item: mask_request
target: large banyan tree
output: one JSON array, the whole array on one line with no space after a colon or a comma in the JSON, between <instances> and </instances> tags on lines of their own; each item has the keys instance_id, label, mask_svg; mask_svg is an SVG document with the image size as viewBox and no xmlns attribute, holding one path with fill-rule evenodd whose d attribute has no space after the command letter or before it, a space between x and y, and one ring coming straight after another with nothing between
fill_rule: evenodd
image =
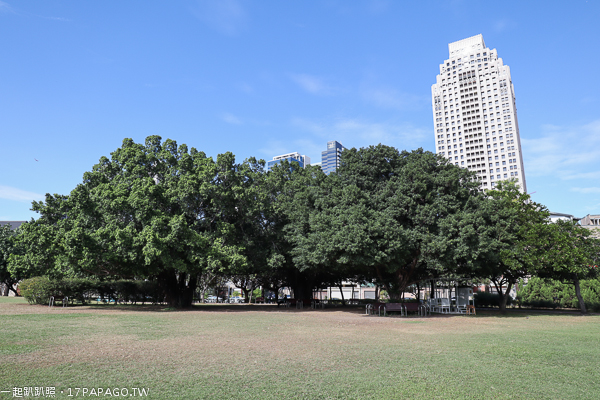
<instances>
[{"instance_id":1,"label":"large banyan tree","mask_svg":"<svg viewBox=\"0 0 600 400\"><path fill-rule=\"evenodd\" d=\"M68 196L47 195L45 201L34 203L33 209L40 213L40 218L25 225L19 243L25 250L22 256L15 256L12 263L13 270L28 270L30 275L37 273L93 275L111 278L132 278L156 280L169 304L176 307L185 307L191 305L199 274L208 268L243 266L245 260L238 245L230 240L232 214L236 213L236 186L246 179L239 179L239 169L262 169L261 165L249 163L236 165L232 153L220 154L216 161L202 153L170 140L161 143L161 137L151 135L143 145L126 138L121 147L112 153L110 158L102 157L92 170L84 174L83 180Z\"/></svg>"},{"instance_id":2,"label":"large banyan tree","mask_svg":"<svg viewBox=\"0 0 600 400\"><path fill-rule=\"evenodd\" d=\"M463 232L479 198L478 183L471 172L453 165L442 157L420 150L409 152L382 145L359 149L350 149L342 152L342 166L319 185L305 186L304 192L297 190L297 199L291 206L297 216L289 231L294 247L295 263L301 268L327 269L343 276L369 276L386 289L392 298L399 296L409 285L455 271L464 263L473 262L464 247L478 246L477 240L470 242Z\"/></svg>"}]
</instances>

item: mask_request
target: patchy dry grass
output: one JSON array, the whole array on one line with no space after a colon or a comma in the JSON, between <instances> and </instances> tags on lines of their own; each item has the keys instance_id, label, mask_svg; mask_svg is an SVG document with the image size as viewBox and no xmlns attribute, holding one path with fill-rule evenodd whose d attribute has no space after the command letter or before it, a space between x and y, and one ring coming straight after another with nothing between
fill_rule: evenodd
<instances>
[{"instance_id":1,"label":"patchy dry grass","mask_svg":"<svg viewBox=\"0 0 600 400\"><path fill-rule=\"evenodd\" d=\"M58 398L67 399L68 388L130 388L149 388L152 399L203 399L207 398L282 399L445 398L518 398L581 399L600 398L598 361L600 357L600 317L565 314L515 312L504 317L491 312L477 317L439 316L427 318L384 318L364 316L361 309L303 310L282 310L273 306L221 305L202 305L188 311L169 311L154 306L88 306L63 309L29 305L20 300L1 298L0 303L0 390L11 390L4 398L12 398L13 387L56 386Z\"/></svg>"}]
</instances>

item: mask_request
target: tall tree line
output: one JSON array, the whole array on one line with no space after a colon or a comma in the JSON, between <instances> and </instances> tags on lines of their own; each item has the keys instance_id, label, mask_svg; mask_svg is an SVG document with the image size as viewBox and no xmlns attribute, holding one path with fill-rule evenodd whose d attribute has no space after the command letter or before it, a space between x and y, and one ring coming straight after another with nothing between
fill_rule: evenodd
<instances>
[{"instance_id":1,"label":"tall tree line","mask_svg":"<svg viewBox=\"0 0 600 400\"><path fill-rule=\"evenodd\" d=\"M5 235L12 246L1 267L12 279L38 275L149 279L157 281L168 303L176 307L190 306L196 289L211 277L227 277L249 292L258 285L275 290L283 286L292 287L297 298L309 298L314 288L339 285L344 280L374 283L386 289L391 298L398 298L407 287L421 281L444 278L480 280L490 279L503 297L503 309L511 286L523 277L539 273L573 279L593 276L598 254L597 243L576 226L551 228L547 221L548 213L544 206L535 203L512 182L500 183L495 190L481 192L476 175L422 149L409 152L382 145L344 151L339 171L326 176L319 167L300 168L298 164L284 162L266 173L264 161L251 158L238 163L232 153L219 154L215 160L198 150L150 135L142 145L125 138L123 145L84 174L82 182L67 195L46 195L46 200L32 203L40 218L22 225L17 235ZM568 247L578 249L564 256Z\"/></svg>"}]
</instances>

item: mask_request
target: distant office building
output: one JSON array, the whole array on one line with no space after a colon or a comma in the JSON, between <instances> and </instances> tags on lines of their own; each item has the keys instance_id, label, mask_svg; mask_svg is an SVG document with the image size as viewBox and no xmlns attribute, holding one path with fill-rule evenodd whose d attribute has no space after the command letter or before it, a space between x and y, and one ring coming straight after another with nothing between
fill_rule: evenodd
<instances>
[{"instance_id":1,"label":"distant office building","mask_svg":"<svg viewBox=\"0 0 600 400\"><path fill-rule=\"evenodd\" d=\"M334 141L329 141L327 144L327 150L322 152L322 156L321 167L325 174L329 175L331 172L335 172L340 165L341 153L345 148L340 142Z\"/></svg>"},{"instance_id":2,"label":"distant office building","mask_svg":"<svg viewBox=\"0 0 600 400\"><path fill-rule=\"evenodd\" d=\"M487 48L481 34L449 44L449 58L440 64L436 82L432 87L432 105L435 131L436 151L454 164L477 173L477 177L483 189L495 187L497 181L515 179L523 192L527 191L521 148L514 89L509 68L498 56L496 49Z\"/></svg>"},{"instance_id":3,"label":"distant office building","mask_svg":"<svg viewBox=\"0 0 600 400\"><path fill-rule=\"evenodd\" d=\"M269 172L272 168L272 167L280 163L284 160L290 162L297 162L302 169L309 165L311 161L309 157L305 155L301 155L297 152L293 152L295 153L290 153L274 157L273 156L273 160L267 163L267 168Z\"/></svg>"}]
</instances>

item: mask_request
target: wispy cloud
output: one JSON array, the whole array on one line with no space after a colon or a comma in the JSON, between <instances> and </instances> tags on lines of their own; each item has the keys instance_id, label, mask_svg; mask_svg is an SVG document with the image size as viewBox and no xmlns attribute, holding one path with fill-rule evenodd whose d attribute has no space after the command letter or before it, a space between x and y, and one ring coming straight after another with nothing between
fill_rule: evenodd
<instances>
[{"instance_id":1,"label":"wispy cloud","mask_svg":"<svg viewBox=\"0 0 600 400\"><path fill-rule=\"evenodd\" d=\"M242 91L246 93L250 94L254 92L254 88L249 84L245 82L243 82L237 86Z\"/></svg>"},{"instance_id":2,"label":"wispy cloud","mask_svg":"<svg viewBox=\"0 0 600 400\"><path fill-rule=\"evenodd\" d=\"M3 1L0 0L0 12L12 12L12 10L11 6L7 3Z\"/></svg>"},{"instance_id":3,"label":"wispy cloud","mask_svg":"<svg viewBox=\"0 0 600 400\"><path fill-rule=\"evenodd\" d=\"M499 33L505 30L508 26L508 21L504 19L500 19L502 20L498 20L493 23L493 28L495 32Z\"/></svg>"},{"instance_id":4,"label":"wispy cloud","mask_svg":"<svg viewBox=\"0 0 600 400\"><path fill-rule=\"evenodd\" d=\"M192 11L195 16L207 25L221 33L230 36L234 36L240 32L247 24L247 15L241 4L235 0L203 0L198 2L196 6Z\"/></svg>"},{"instance_id":5,"label":"wispy cloud","mask_svg":"<svg viewBox=\"0 0 600 400\"><path fill-rule=\"evenodd\" d=\"M279 155L285 154L290 152L290 143L285 144L281 141L269 140L264 147L259 149L258 151L266 156L267 161L272 159L272 157Z\"/></svg>"},{"instance_id":6,"label":"wispy cloud","mask_svg":"<svg viewBox=\"0 0 600 400\"><path fill-rule=\"evenodd\" d=\"M322 79L312 75L306 74L290 74L291 79L304 90L312 94L322 95L326 95L333 94L333 88L325 84Z\"/></svg>"},{"instance_id":7,"label":"wispy cloud","mask_svg":"<svg viewBox=\"0 0 600 400\"><path fill-rule=\"evenodd\" d=\"M19 189L13 187L0 185L0 198L10 200L24 202L30 202L34 200L44 200L44 195Z\"/></svg>"},{"instance_id":8,"label":"wispy cloud","mask_svg":"<svg viewBox=\"0 0 600 400\"><path fill-rule=\"evenodd\" d=\"M62 22L70 22L71 20L67 18L60 17L46 16L38 15L38 17L51 20Z\"/></svg>"},{"instance_id":9,"label":"wispy cloud","mask_svg":"<svg viewBox=\"0 0 600 400\"><path fill-rule=\"evenodd\" d=\"M571 188L571 191L587 194L592 193L600 193L600 187L590 187L582 188L578 187L575 187Z\"/></svg>"},{"instance_id":10,"label":"wispy cloud","mask_svg":"<svg viewBox=\"0 0 600 400\"><path fill-rule=\"evenodd\" d=\"M310 138L304 138L285 142L279 141L268 141L266 146L260 149L259 152L264 155L267 162L275 156L281 155L293 152L298 152L309 157L313 164L321 161L321 152L326 149L325 143L323 141L313 140Z\"/></svg>"},{"instance_id":11,"label":"wispy cloud","mask_svg":"<svg viewBox=\"0 0 600 400\"><path fill-rule=\"evenodd\" d=\"M361 90L362 97L368 102L376 106L401 110L415 110L427 106L431 100L429 97L410 94L401 92L395 89L387 87L363 87Z\"/></svg>"},{"instance_id":12,"label":"wispy cloud","mask_svg":"<svg viewBox=\"0 0 600 400\"><path fill-rule=\"evenodd\" d=\"M230 124L240 125L242 122L238 117L230 113L224 113L222 114L221 115L221 119L226 122Z\"/></svg>"},{"instance_id":13,"label":"wispy cloud","mask_svg":"<svg viewBox=\"0 0 600 400\"><path fill-rule=\"evenodd\" d=\"M317 122L300 118L296 118L291 121L295 126L319 136L325 140L338 140L350 147L363 147L380 143L396 147L400 149L411 149L425 146L429 138L430 130L413 126L409 124L400 124L384 122L375 122L367 121L355 118L341 118L326 122Z\"/></svg>"},{"instance_id":14,"label":"wispy cloud","mask_svg":"<svg viewBox=\"0 0 600 400\"><path fill-rule=\"evenodd\" d=\"M390 5L391 5L390 1L384 0L370 0L367 4L367 10L372 14L380 14L384 13L389 10Z\"/></svg>"},{"instance_id":15,"label":"wispy cloud","mask_svg":"<svg viewBox=\"0 0 600 400\"><path fill-rule=\"evenodd\" d=\"M520 138L524 148L524 153L527 158L526 167L526 174L534 176L550 176L557 177L562 180L591 179L600 179L600 119L582 126L566 127L547 125L542 127L541 137L532 139Z\"/></svg>"}]
</instances>

